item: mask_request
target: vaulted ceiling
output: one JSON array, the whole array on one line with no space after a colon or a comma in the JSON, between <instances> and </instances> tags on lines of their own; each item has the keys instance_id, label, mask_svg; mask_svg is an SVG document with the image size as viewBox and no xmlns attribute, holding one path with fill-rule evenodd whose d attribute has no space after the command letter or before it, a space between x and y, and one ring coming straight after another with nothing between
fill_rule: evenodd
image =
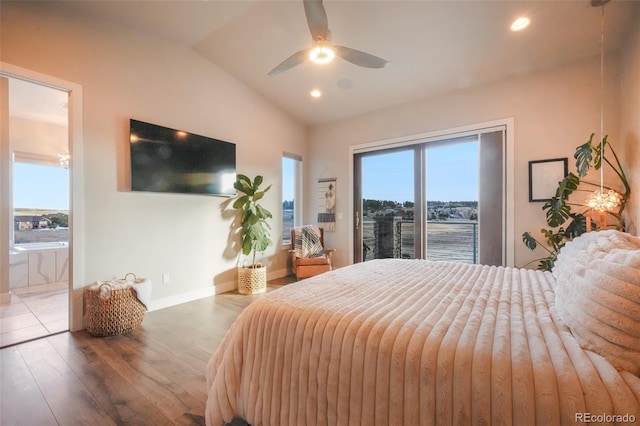
<instances>
[{"instance_id":1,"label":"vaulted ceiling","mask_svg":"<svg viewBox=\"0 0 640 426\"><path fill-rule=\"evenodd\" d=\"M134 28L185 45L238 79L304 123L312 125L324 123L477 85L481 85L539 70L597 57L600 50L601 8L591 6L589 1L502 1L360 0L324 2L334 43L371 53L390 61L386 67L379 69L362 68L338 58L329 64L318 65L307 62L277 76L268 76L269 71L294 52L312 46L302 0L272 1L97 1L61 1L54 6L66 14ZM640 5L638 1L613 0L604 7L606 52L610 54L620 47L630 26L638 24ZM520 16L530 17L531 25L523 31L512 32L509 25ZM315 99L308 95L312 89L322 90L322 96Z\"/></svg>"}]
</instances>

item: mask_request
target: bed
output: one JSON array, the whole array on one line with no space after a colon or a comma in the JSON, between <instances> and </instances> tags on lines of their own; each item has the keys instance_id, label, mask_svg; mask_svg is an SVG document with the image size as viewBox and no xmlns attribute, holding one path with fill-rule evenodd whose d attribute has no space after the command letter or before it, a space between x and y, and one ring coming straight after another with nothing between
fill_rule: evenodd
<instances>
[{"instance_id":1,"label":"bed","mask_svg":"<svg viewBox=\"0 0 640 426\"><path fill-rule=\"evenodd\" d=\"M208 425L222 425L238 418L252 425L417 425L466 424L538 425L640 422L640 238L614 231L586 233L564 247L552 273L525 269L418 260L376 260L345 267L283 287L251 303L237 319L208 363L206 419Z\"/></svg>"}]
</instances>

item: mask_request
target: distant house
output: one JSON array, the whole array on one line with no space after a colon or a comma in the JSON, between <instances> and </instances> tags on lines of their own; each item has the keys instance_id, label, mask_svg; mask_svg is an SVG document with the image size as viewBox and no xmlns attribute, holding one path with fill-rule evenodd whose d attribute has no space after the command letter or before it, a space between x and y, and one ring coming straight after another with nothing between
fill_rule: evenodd
<instances>
[{"instance_id":1,"label":"distant house","mask_svg":"<svg viewBox=\"0 0 640 426\"><path fill-rule=\"evenodd\" d=\"M52 221L46 216L39 215L37 216L14 216L14 222L15 230L41 229L50 227Z\"/></svg>"}]
</instances>

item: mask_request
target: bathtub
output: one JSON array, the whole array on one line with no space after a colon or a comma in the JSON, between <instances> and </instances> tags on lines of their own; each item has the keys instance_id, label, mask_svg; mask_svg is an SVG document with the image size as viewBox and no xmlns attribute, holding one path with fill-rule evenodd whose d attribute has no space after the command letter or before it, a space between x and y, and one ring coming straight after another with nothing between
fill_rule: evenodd
<instances>
[{"instance_id":1,"label":"bathtub","mask_svg":"<svg viewBox=\"0 0 640 426\"><path fill-rule=\"evenodd\" d=\"M26 251L51 250L49 249L64 249L68 248L68 242L42 242L40 243L17 244L13 246L13 251L18 253Z\"/></svg>"},{"instance_id":2,"label":"bathtub","mask_svg":"<svg viewBox=\"0 0 640 426\"><path fill-rule=\"evenodd\" d=\"M32 286L62 282L68 282L68 276L69 254L68 243L64 242L46 242L42 243L17 244L10 249L9 264L9 287L12 288Z\"/></svg>"}]
</instances>

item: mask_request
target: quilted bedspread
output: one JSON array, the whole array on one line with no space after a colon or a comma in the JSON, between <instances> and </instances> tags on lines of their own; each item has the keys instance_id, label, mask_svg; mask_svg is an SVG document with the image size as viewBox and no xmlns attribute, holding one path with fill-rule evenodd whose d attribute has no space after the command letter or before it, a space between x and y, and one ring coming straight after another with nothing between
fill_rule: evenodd
<instances>
[{"instance_id":1,"label":"quilted bedspread","mask_svg":"<svg viewBox=\"0 0 640 426\"><path fill-rule=\"evenodd\" d=\"M576 424L592 420L640 422L640 378L626 371L618 371L601 355L583 350L556 313L553 275L547 272L511 268L416 260L376 260L336 270L281 288L251 303L234 323L207 366L208 399L206 409L207 425L220 425L240 417L252 425L442 425L452 424L537 425Z\"/></svg>"}]
</instances>

